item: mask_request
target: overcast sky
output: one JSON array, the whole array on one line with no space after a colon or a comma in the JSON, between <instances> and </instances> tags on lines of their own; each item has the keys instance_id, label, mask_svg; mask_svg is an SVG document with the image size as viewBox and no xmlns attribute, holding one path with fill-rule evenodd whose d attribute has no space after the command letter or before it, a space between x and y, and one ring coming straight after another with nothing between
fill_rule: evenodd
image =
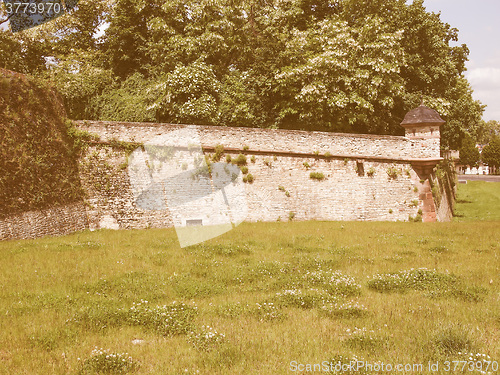
<instances>
[{"instance_id":1,"label":"overcast sky","mask_svg":"<svg viewBox=\"0 0 500 375\"><path fill-rule=\"evenodd\" d=\"M459 30L459 43L466 43L470 51L466 75L474 91L474 98L487 105L484 115L484 120L495 120L500 121L500 26L499 18L500 14L500 0L423 0L427 10L435 12L441 11L441 19Z\"/></svg>"}]
</instances>

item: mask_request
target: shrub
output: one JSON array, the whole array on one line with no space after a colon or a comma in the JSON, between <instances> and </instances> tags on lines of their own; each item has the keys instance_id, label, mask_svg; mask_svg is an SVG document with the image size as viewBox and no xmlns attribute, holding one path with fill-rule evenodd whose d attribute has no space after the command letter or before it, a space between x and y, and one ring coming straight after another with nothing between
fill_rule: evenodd
<instances>
[{"instance_id":1,"label":"shrub","mask_svg":"<svg viewBox=\"0 0 500 375\"><path fill-rule=\"evenodd\" d=\"M105 349L100 349L96 347L92 352L92 356L83 362L80 372L82 374L123 374L137 370L140 365L127 353L114 353Z\"/></svg>"},{"instance_id":2,"label":"shrub","mask_svg":"<svg viewBox=\"0 0 500 375\"><path fill-rule=\"evenodd\" d=\"M240 168L242 173L244 174L248 174L248 167L244 166L243 166Z\"/></svg>"},{"instance_id":3,"label":"shrub","mask_svg":"<svg viewBox=\"0 0 500 375\"><path fill-rule=\"evenodd\" d=\"M285 191L285 195L286 197L290 197L290 193L287 191Z\"/></svg>"},{"instance_id":4,"label":"shrub","mask_svg":"<svg viewBox=\"0 0 500 375\"><path fill-rule=\"evenodd\" d=\"M375 172L375 168L371 167L370 167L367 172L367 176L372 177L374 176Z\"/></svg>"},{"instance_id":5,"label":"shrub","mask_svg":"<svg viewBox=\"0 0 500 375\"><path fill-rule=\"evenodd\" d=\"M279 191L285 192L285 188L284 187L280 185L278 188L278 190L281 190Z\"/></svg>"},{"instance_id":6,"label":"shrub","mask_svg":"<svg viewBox=\"0 0 500 375\"><path fill-rule=\"evenodd\" d=\"M229 155L227 155L226 158L226 162L228 163L232 163L232 157Z\"/></svg>"},{"instance_id":7,"label":"shrub","mask_svg":"<svg viewBox=\"0 0 500 375\"><path fill-rule=\"evenodd\" d=\"M288 217L289 221L291 221L295 218L295 214L294 212L290 212Z\"/></svg>"},{"instance_id":8,"label":"shrub","mask_svg":"<svg viewBox=\"0 0 500 375\"><path fill-rule=\"evenodd\" d=\"M244 182L250 183L250 184L254 182L254 178L252 174L248 173L250 174L247 174L244 178Z\"/></svg>"},{"instance_id":9,"label":"shrub","mask_svg":"<svg viewBox=\"0 0 500 375\"><path fill-rule=\"evenodd\" d=\"M249 149L249 147L250 146L247 145L243 146L243 150L246 151L250 150Z\"/></svg>"},{"instance_id":10,"label":"shrub","mask_svg":"<svg viewBox=\"0 0 500 375\"><path fill-rule=\"evenodd\" d=\"M325 177L323 173L319 172L311 172L310 174L310 178L316 180L320 181L325 179Z\"/></svg>"},{"instance_id":11,"label":"shrub","mask_svg":"<svg viewBox=\"0 0 500 375\"><path fill-rule=\"evenodd\" d=\"M270 168L272 167L272 163L269 159L265 158L267 159L264 159L264 165L265 165Z\"/></svg>"},{"instance_id":12,"label":"shrub","mask_svg":"<svg viewBox=\"0 0 500 375\"><path fill-rule=\"evenodd\" d=\"M303 165L306 169L312 168L311 167L308 162L304 162Z\"/></svg>"},{"instance_id":13,"label":"shrub","mask_svg":"<svg viewBox=\"0 0 500 375\"><path fill-rule=\"evenodd\" d=\"M252 154L251 161L253 163L257 162L256 161L256 157L253 155Z\"/></svg>"},{"instance_id":14,"label":"shrub","mask_svg":"<svg viewBox=\"0 0 500 375\"><path fill-rule=\"evenodd\" d=\"M326 152L324 155L325 158L331 158L332 156L333 155L329 152Z\"/></svg>"}]
</instances>

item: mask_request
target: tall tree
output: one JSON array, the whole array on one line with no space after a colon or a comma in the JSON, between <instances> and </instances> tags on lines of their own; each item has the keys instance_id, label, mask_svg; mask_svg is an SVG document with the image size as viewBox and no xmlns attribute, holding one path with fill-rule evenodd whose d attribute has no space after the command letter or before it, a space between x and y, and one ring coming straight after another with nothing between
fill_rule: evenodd
<instances>
[{"instance_id":1,"label":"tall tree","mask_svg":"<svg viewBox=\"0 0 500 375\"><path fill-rule=\"evenodd\" d=\"M494 136L490 141L483 149L482 154L482 161L486 164L491 168L491 172L496 174L500 173L500 136Z\"/></svg>"},{"instance_id":2,"label":"tall tree","mask_svg":"<svg viewBox=\"0 0 500 375\"><path fill-rule=\"evenodd\" d=\"M459 150L460 163L467 166L473 167L477 166L480 159L480 153L473 138L469 135L465 135L467 136L462 140L462 144Z\"/></svg>"}]
</instances>

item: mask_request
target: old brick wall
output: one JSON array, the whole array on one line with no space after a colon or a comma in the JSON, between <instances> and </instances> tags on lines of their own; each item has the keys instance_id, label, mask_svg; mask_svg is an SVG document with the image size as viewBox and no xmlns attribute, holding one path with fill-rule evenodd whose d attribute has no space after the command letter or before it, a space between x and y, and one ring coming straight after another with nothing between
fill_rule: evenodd
<instances>
[{"instance_id":1,"label":"old brick wall","mask_svg":"<svg viewBox=\"0 0 500 375\"><path fill-rule=\"evenodd\" d=\"M413 163L420 160L439 159L439 138L427 136L409 138L388 136L337 134L313 132L217 127L190 126L198 131L205 154L213 153L215 145L223 145L227 156L235 157L241 153L247 156L247 168L254 178L253 182L244 184L246 200L248 205L247 221L266 221L287 220L292 217L296 220L371 220L406 221L410 217L417 217L419 210L436 209L424 205L427 189L421 175L414 172ZM89 224L91 228L109 227L122 228L168 227L173 225L171 214L168 209L160 210L144 210L138 207L131 189L126 152L110 145L102 144L91 147L81 162L81 179L87 194ZM98 135L103 143L113 140L146 143L157 136L186 127L181 125L103 122L80 122L78 127ZM213 216L208 205L205 212L190 213L190 219ZM309 178L312 171L322 173L325 178L321 181ZM423 217L436 218L437 214L431 214ZM447 218L445 213L436 219Z\"/></svg>"},{"instance_id":2,"label":"old brick wall","mask_svg":"<svg viewBox=\"0 0 500 375\"><path fill-rule=\"evenodd\" d=\"M38 238L46 236L70 234L87 228L87 219L86 210L83 203L68 204L70 205L59 206L44 210L27 212L0 220L0 240L23 239L29 239Z\"/></svg>"}]
</instances>

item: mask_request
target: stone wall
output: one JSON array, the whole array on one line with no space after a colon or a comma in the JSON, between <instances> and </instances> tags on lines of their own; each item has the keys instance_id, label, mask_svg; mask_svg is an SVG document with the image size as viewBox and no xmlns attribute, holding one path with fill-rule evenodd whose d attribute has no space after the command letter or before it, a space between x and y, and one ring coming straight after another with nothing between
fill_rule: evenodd
<instances>
[{"instance_id":1,"label":"stone wall","mask_svg":"<svg viewBox=\"0 0 500 375\"><path fill-rule=\"evenodd\" d=\"M23 239L30 239L56 235L63 235L86 229L87 227L87 217L85 207L83 203L68 204L70 205L59 206L48 209L37 211L31 211L16 215L0 220L0 240Z\"/></svg>"},{"instance_id":2,"label":"stone wall","mask_svg":"<svg viewBox=\"0 0 500 375\"><path fill-rule=\"evenodd\" d=\"M168 227L173 225L171 212L166 208L162 210L144 210L138 207L131 187L126 152L105 143L113 140L146 143L163 134L185 128L194 128L199 132L202 147L206 155L213 153L216 145L223 145L225 152L222 162L228 154L234 159L238 154L246 154L248 171L254 178L253 182L244 184L245 194L248 207L247 221L305 220L369 220L406 221L422 212L425 221L449 220L449 214L444 207L437 213L433 203L428 181L416 165L421 162L436 162L439 158L439 132L434 130L432 135L405 137L340 134L314 132L157 124L105 122L87 122L79 122L80 128L98 135L103 143L92 146L81 162L81 179L87 194L89 224L91 228L111 227L118 228ZM183 220L214 216L209 205L194 214L190 214ZM311 179L311 172L323 173L324 180Z\"/></svg>"},{"instance_id":3,"label":"stone wall","mask_svg":"<svg viewBox=\"0 0 500 375\"><path fill-rule=\"evenodd\" d=\"M375 159L407 161L413 159L419 159L440 158L440 142L439 129L435 129L432 134L424 130L409 137L357 134L333 133L251 128L235 128L215 126L205 126L179 125L148 123L134 123L91 121L78 121L79 128L99 135L102 141L108 141L113 139L130 142L146 143L156 136L185 127L194 127L200 133L202 146L207 147L223 144L226 149L234 149L241 150L246 146L250 150L266 153L273 153L312 154L316 152L320 154L328 153L342 158L347 157L365 157Z\"/></svg>"},{"instance_id":4,"label":"stone wall","mask_svg":"<svg viewBox=\"0 0 500 375\"><path fill-rule=\"evenodd\" d=\"M98 135L100 140L89 147L80 160L79 167L80 178L86 195L85 202L17 215L0 221L0 240L22 238L34 238L50 235L61 235L88 228L92 230L102 228L122 229L157 227L173 227L175 219L183 223L203 221L203 225L216 224L225 214L215 214L209 200L184 212L181 218L167 206L161 209L143 209L138 203L131 181L129 166L130 153L116 141L147 143L156 137L186 129L195 130L199 135L200 151L209 156L213 154L217 145L224 146L223 162L227 156L234 159L240 154L246 155L248 172L253 176L253 181L242 184L246 202L244 216L245 221L310 220L367 220L407 221L411 217L416 217L421 213L424 221L448 221L451 217L451 209L445 195L438 197L443 203L436 209L430 185L433 165L439 160L439 129L422 129L405 137L259 129L195 126L161 124L81 121L77 125L82 129ZM321 180L311 178L311 171L324 176ZM234 199L229 187L223 199ZM223 196L216 198L217 189L213 187L214 199L221 201ZM242 182L243 173L231 185Z\"/></svg>"}]
</instances>

